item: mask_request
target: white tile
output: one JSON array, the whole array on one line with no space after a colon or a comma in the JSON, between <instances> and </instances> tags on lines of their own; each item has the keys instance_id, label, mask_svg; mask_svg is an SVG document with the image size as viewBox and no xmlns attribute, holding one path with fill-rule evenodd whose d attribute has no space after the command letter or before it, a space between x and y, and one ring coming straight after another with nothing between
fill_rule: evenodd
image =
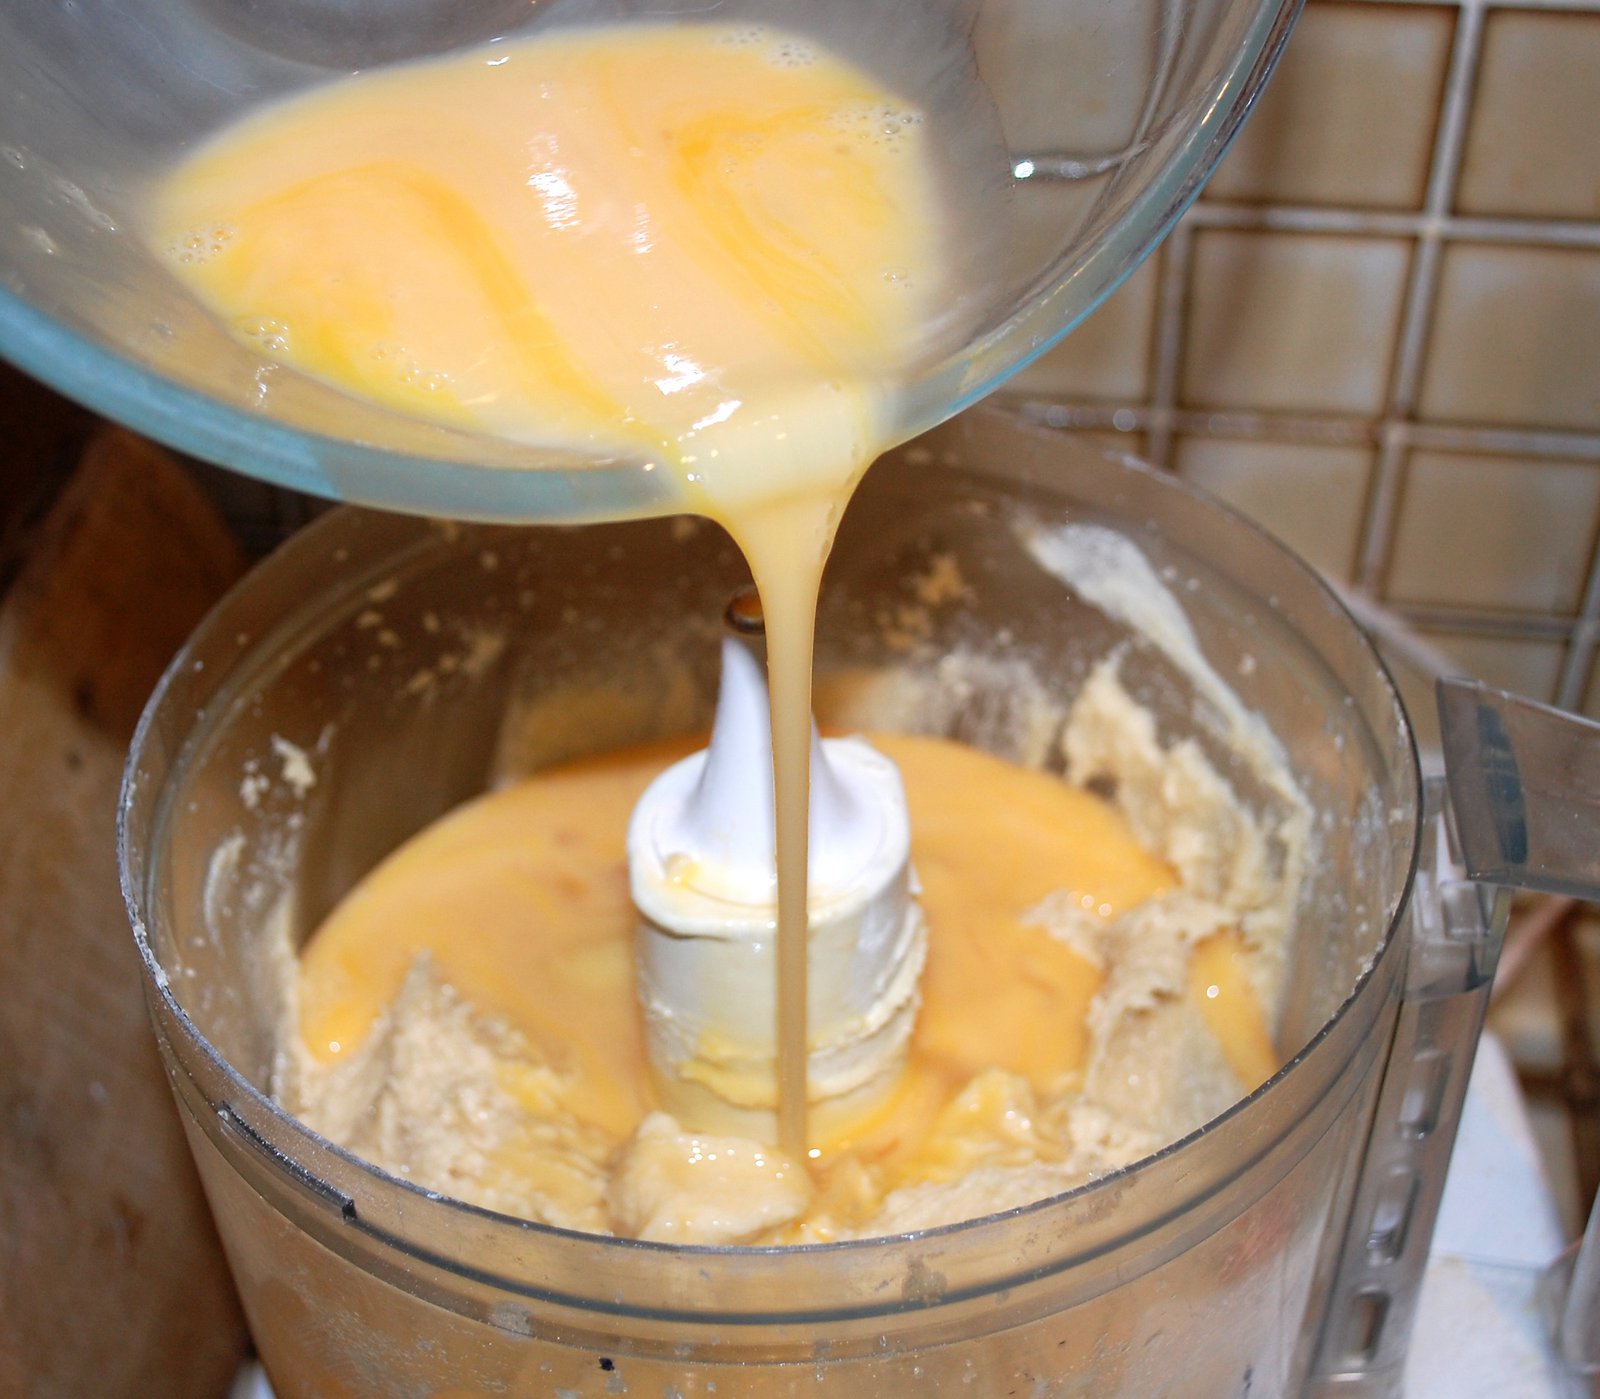
<instances>
[{"instance_id":1,"label":"white tile","mask_svg":"<svg viewBox=\"0 0 1600 1399\"><path fill-rule=\"evenodd\" d=\"M1368 448L1185 436L1176 446L1175 463L1178 474L1244 512L1318 569L1347 582L1354 564L1373 453Z\"/></svg>"},{"instance_id":2,"label":"white tile","mask_svg":"<svg viewBox=\"0 0 1600 1399\"><path fill-rule=\"evenodd\" d=\"M1446 421L1594 431L1600 428L1600 253L1573 249L1476 245L1447 247L1443 260L1437 311L1429 340L1419 405L1421 417Z\"/></svg>"},{"instance_id":3,"label":"white tile","mask_svg":"<svg viewBox=\"0 0 1600 1399\"><path fill-rule=\"evenodd\" d=\"M1183 403L1196 408L1250 408L1296 412L1376 415L1384 403L1410 248L1401 240L1278 233L1202 231L1195 238L1182 383Z\"/></svg>"},{"instance_id":4,"label":"white tile","mask_svg":"<svg viewBox=\"0 0 1600 1399\"><path fill-rule=\"evenodd\" d=\"M1600 217L1600 13L1546 14L1517 11L1489 11L1457 203L1464 213L1589 219Z\"/></svg>"},{"instance_id":5,"label":"white tile","mask_svg":"<svg viewBox=\"0 0 1600 1399\"><path fill-rule=\"evenodd\" d=\"M1417 451L1407 464L1385 593L1391 600L1501 610L1575 614L1588 571L1600 517L1600 463L1530 460Z\"/></svg>"},{"instance_id":6,"label":"white tile","mask_svg":"<svg viewBox=\"0 0 1600 1399\"><path fill-rule=\"evenodd\" d=\"M1438 107L1453 26L1451 12L1445 7L1312 3L1307 6L1266 93L1208 187L1207 198L1385 208L1420 208L1425 193Z\"/></svg>"}]
</instances>

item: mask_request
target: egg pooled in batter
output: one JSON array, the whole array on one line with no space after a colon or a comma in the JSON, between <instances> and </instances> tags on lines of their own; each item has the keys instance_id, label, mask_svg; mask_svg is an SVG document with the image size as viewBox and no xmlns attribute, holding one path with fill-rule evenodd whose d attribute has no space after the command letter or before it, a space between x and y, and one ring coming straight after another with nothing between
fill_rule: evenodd
<instances>
[{"instance_id":1,"label":"egg pooled in batter","mask_svg":"<svg viewBox=\"0 0 1600 1399\"><path fill-rule=\"evenodd\" d=\"M1145 849L1118 811L1095 795L948 739L877 734L872 742L898 765L905 781L928 934L928 961L908 1066L882 1111L841 1140L818 1142L804 1162L760 1141L686 1131L655 1104L635 992L625 833L630 812L650 780L689 745L631 749L548 771L467 804L415 837L364 880L313 935L292 974L294 1015L279 1062L277 1092L309 1124L391 1172L474 1203L564 1227L687 1243L803 1242L895 1232L1038 1199L1145 1154L1235 1100L1277 1066L1247 969L1249 948L1215 911L1196 916L1169 865ZM1148 1062L1159 1104L1128 1110L1103 1083L1121 1035L1159 998L1167 1037L1196 1068L1192 1083L1165 1083L1159 1057ZM1174 946L1178 972L1114 1024L1095 1012L1132 975L1146 976L1149 950L1127 939ZM1157 927L1163 903L1176 908L1182 927Z\"/></svg>"}]
</instances>

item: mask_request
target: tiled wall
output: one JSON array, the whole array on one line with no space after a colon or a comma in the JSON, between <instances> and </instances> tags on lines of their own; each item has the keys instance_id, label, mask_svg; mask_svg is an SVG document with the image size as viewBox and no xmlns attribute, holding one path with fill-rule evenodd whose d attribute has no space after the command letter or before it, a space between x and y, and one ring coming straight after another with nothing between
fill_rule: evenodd
<instances>
[{"instance_id":1,"label":"tiled wall","mask_svg":"<svg viewBox=\"0 0 1600 1399\"><path fill-rule=\"evenodd\" d=\"M1310 0L1270 89L1204 195L1159 253L1078 331L1016 381L1009 394L1058 426L1115 434L1124 446L1203 485L1253 515L1327 573L1388 606L1469 674L1600 717L1600 562L1600 0L1439 4L1389 0ZM1400 670L1426 739L1432 708L1424 680Z\"/></svg>"}]
</instances>

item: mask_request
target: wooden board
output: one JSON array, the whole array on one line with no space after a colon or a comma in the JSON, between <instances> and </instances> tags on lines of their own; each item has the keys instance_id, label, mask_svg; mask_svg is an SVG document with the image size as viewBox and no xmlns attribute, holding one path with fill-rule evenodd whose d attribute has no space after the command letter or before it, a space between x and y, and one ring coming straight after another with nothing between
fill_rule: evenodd
<instances>
[{"instance_id":1,"label":"wooden board","mask_svg":"<svg viewBox=\"0 0 1600 1399\"><path fill-rule=\"evenodd\" d=\"M98 434L42 525L33 532L0 609L0 1396L22 1399L213 1399L226 1393L246 1341L237 1302L187 1151L147 1019L114 860L115 805L120 772L135 720L168 658L242 567L237 545L179 464L159 450L118 429Z\"/></svg>"}]
</instances>

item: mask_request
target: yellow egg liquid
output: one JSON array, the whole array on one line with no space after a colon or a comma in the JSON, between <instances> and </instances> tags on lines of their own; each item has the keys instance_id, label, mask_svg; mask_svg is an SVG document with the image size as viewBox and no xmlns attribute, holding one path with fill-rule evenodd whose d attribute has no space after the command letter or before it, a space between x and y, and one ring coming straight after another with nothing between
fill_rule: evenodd
<instances>
[{"instance_id":1,"label":"yellow egg liquid","mask_svg":"<svg viewBox=\"0 0 1600 1399\"><path fill-rule=\"evenodd\" d=\"M924 348L946 287L941 209L922 111L813 43L756 28L645 24L559 31L450 58L359 75L249 116L185 161L156 191L152 237L168 263L237 336L333 386L409 413L518 440L636 458L676 477L681 504L731 523L794 499L842 493L887 432L883 388Z\"/></svg>"}]
</instances>

